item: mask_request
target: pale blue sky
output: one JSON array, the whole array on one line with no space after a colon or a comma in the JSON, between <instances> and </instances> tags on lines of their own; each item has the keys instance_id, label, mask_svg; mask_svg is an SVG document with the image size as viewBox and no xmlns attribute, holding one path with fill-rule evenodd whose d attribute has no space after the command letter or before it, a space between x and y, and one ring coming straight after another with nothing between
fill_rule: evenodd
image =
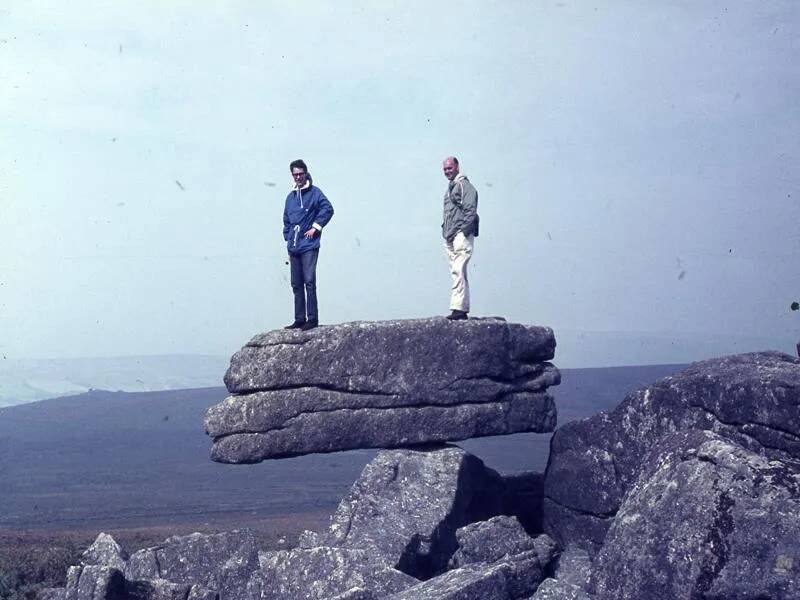
<instances>
[{"instance_id":1,"label":"pale blue sky","mask_svg":"<svg viewBox=\"0 0 800 600\"><path fill-rule=\"evenodd\" d=\"M337 211L324 235L318 273L322 322L423 316L447 313L449 277L440 244L442 158L455 153L479 192L482 229L472 266L473 313L553 326L559 330L800 338L800 315L788 309L800 295L800 170L800 6L795 2L307 2L10 2L0 6L0 353L9 358L184 353L229 355L254 333L288 324L293 316L281 226L282 202L291 183L287 163L301 156ZM580 348L561 347L567 363L580 364Z\"/></svg>"}]
</instances>

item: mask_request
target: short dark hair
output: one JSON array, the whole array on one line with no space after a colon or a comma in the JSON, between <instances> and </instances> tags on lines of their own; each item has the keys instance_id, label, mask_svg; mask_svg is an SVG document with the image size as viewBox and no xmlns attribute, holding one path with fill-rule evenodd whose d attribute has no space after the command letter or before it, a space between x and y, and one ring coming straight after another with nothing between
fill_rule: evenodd
<instances>
[{"instance_id":1,"label":"short dark hair","mask_svg":"<svg viewBox=\"0 0 800 600\"><path fill-rule=\"evenodd\" d=\"M459 162L457 158L455 156L451 156L452 159L456 166L459 166Z\"/></svg>"},{"instance_id":2,"label":"short dark hair","mask_svg":"<svg viewBox=\"0 0 800 600\"><path fill-rule=\"evenodd\" d=\"M301 159L297 159L292 161L289 166L291 171L295 169L302 169L306 173L308 173L308 169L306 163Z\"/></svg>"}]
</instances>

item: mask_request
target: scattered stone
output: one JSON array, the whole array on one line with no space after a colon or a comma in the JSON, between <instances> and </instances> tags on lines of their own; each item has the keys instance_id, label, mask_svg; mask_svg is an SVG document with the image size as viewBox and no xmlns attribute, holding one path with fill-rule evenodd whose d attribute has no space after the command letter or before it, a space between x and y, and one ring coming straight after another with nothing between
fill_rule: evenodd
<instances>
[{"instance_id":1,"label":"scattered stone","mask_svg":"<svg viewBox=\"0 0 800 600\"><path fill-rule=\"evenodd\" d=\"M800 464L800 360L779 352L763 352L730 356L696 363L680 373L663 379L628 396L615 410L563 426L553 435L550 457L545 477L544 529L563 546L573 543L583 546L593 554L598 550L626 492L638 476L644 455L666 434L691 429L711 430L726 436L751 451L762 452L772 458Z\"/></svg>"},{"instance_id":2,"label":"scattered stone","mask_svg":"<svg viewBox=\"0 0 800 600\"><path fill-rule=\"evenodd\" d=\"M548 578L541 583L536 592L529 600L591 600L590 596L580 587L564 581Z\"/></svg>"},{"instance_id":3,"label":"scattered stone","mask_svg":"<svg viewBox=\"0 0 800 600\"><path fill-rule=\"evenodd\" d=\"M502 479L476 457L453 445L430 449L381 451L365 468L332 517L329 531L318 534L301 536L301 544L306 547L334 546L369 550L385 564L420 579L426 579L443 570L457 546L455 531L459 528L474 521L484 520L499 513Z\"/></svg>"},{"instance_id":4,"label":"scattered stone","mask_svg":"<svg viewBox=\"0 0 800 600\"><path fill-rule=\"evenodd\" d=\"M111 567L100 565L70 566L67 573L67 579L64 596L65 600L123 600L125 595L125 579L121 571Z\"/></svg>"},{"instance_id":5,"label":"scattered stone","mask_svg":"<svg viewBox=\"0 0 800 600\"><path fill-rule=\"evenodd\" d=\"M509 598L521 598L534 592L544 577L548 566L556 555L556 546L554 541L544 534L535 538L529 537L516 518L507 516L498 516L486 521L471 524L459 529L456 533L458 548L448 563L448 568L453 569L472 564L503 565Z\"/></svg>"},{"instance_id":6,"label":"scattered stone","mask_svg":"<svg viewBox=\"0 0 800 600\"><path fill-rule=\"evenodd\" d=\"M394 448L527 431L548 432L555 428L556 408L547 388L560 382L560 372L547 361L554 354L555 340L550 328L510 324L500 319L473 319L457 324L442 318L399 321L359 322L322 327L306 332L275 330L255 337L233 357L224 381L234 395L207 410L205 428L214 439L212 459L219 462L250 463L267 459L359 448Z\"/></svg>"},{"instance_id":7,"label":"scattered stone","mask_svg":"<svg viewBox=\"0 0 800 600\"><path fill-rule=\"evenodd\" d=\"M115 568L121 571L125 570L126 564L128 559L128 555L114 539L111 535L101 532L90 547L82 554L81 562L85 565L103 565Z\"/></svg>"},{"instance_id":8,"label":"scattered stone","mask_svg":"<svg viewBox=\"0 0 800 600\"><path fill-rule=\"evenodd\" d=\"M370 550L318 547L310 549L281 550L265 554L261 569L251 579L249 587L250 598L254 600L288 599L327 600L334 596L347 594L353 599L369 595L384 597L417 584L419 580L375 560Z\"/></svg>"},{"instance_id":9,"label":"scattered stone","mask_svg":"<svg viewBox=\"0 0 800 600\"><path fill-rule=\"evenodd\" d=\"M469 524L457 530L456 535L458 547L448 563L448 570L479 562L491 563L510 556L533 550L539 555L542 569L548 565L556 554L556 547L552 539L545 535L533 538L526 533L517 519L509 516L497 516L485 521Z\"/></svg>"},{"instance_id":10,"label":"scattered stone","mask_svg":"<svg viewBox=\"0 0 800 600\"><path fill-rule=\"evenodd\" d=\"M173 536L158 546L141 550L132 555L127 565L126 576L129 580L149 579L166 579L172 582L198 585L219 592L220 600L247 600L247 583L258 566L258 554L254 535L249 529L215 534L194 533L186 536Z\"/></svg>"},{"instance_id":11,"label":"scattered stone","mask_svg":"<svg viewBox=\"0 0 800 600\"><path fill-rule=\"evenodd\" d=\"M506 582L507 564L501 563L496 565L474 564L450 571L426 581L397 594L390 596L385 600L507 600L509 596Z\"/></svg>"},{"instance_id":12,"label":"scattered stone","mask_svg":"<svg viewBox=\"0 0 800 600\"><path fill-rule=\"evenodd\" d=\"M598 599L625 598L671 599L708 598L800 598L800 473L785 462L774 460L741 447L737 443L708 431L687 431L673 434L663 439L645 459L642 473L629 491L594 562L592 585Z\"/></svg>"}]
</instances>

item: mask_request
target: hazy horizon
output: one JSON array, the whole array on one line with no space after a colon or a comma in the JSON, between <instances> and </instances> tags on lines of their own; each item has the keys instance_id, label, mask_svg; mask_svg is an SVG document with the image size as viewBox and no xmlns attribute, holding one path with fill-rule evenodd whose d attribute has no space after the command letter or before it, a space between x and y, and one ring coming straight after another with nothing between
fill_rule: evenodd
<instances>
[{"instance_id":1,"label":"hazy horizon","mask_svg":"<svg viewBox=\"0 0 800 600\"><path fill-rule=\"evenodd\" d=\"M443 157L454 153L480 194L481 232L470 271L474 316L501 315L513 321L551 326L561 338L556 363L565 367L603 359L603 334L653 339L642 348L626 347L608 360L642 357L641 365L691 361L704 350L733 352L757 339L788 345L800 336L800 313L788 309L799 298L800 98L800 5L787 0L762 3L611 2L596 6L559 2L460 3L227 3L198 9L196 3L5 3L0 12L0 180L0 354L6 359L176 355L229 356L255 333L291 322L291 295L280 224L283 200L290 185L288 162L301 156L337 211L323 238L318 275L322 323L446 314L450 283L440 238Z\"/></svg>"},{"instance_id":2,"label":"hazy horizon","mask_svg":"<svg viewBox=\"0 0 800 600\"><path fill-rule=\"evenodd\" d=\"M51 398L83 393L91 389L115 391L138 392L221 387L229 356L185 355L142 355L99 357L4 359L0 361L0 408ZM703 334L678 336L663 334L638 335L618 332L567 332L556 333L557 345L554 363L563 370L578 370L673 365L681 365L728 354L768 350L778 350L794 355L794 339L749 338ZM661 362L652 361L653 356L663 358Z\"/></svg>"}]
</instances>

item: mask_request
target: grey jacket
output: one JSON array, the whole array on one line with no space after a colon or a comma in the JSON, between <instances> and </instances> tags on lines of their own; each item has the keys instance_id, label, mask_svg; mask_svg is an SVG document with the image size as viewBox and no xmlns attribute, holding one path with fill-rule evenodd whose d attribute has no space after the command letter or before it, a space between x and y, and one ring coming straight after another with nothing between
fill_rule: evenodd
<instances>
[{"instance_id":1,"label":"grey jacket","mask_svg":"<svg viewBox=\"0 0 800 600\"><path fill-rule=\"evenodd\" d=\"M479 218L477 213L478 199L478 192L465 176L459 173L449 184L444 196L444 201L442 233L445 240L452 242L458 232L462 232L466 235L478 236Z\"/></svg>"}]
</instances>

